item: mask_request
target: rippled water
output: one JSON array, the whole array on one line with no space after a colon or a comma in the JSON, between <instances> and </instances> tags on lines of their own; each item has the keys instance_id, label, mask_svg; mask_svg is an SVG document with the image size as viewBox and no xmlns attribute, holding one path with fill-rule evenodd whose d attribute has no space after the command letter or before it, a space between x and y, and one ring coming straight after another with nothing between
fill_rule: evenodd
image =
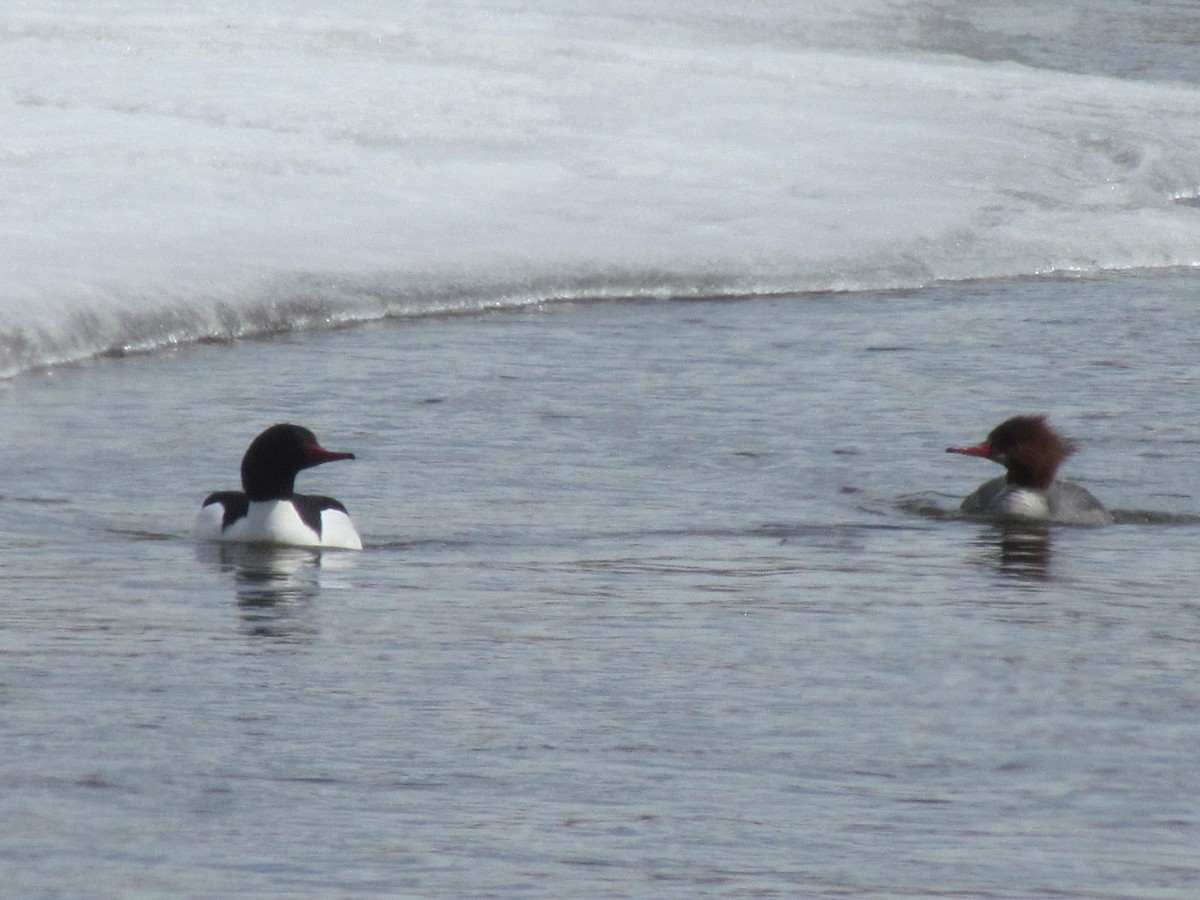
<instances>
[{"instance_id":1,"label":"rippled water","mask_svg":"<svg viewBox=\"0 0 1200 900\"><path fill-rule=\"evenodd\" d=\"M1191 896L1199 889L1197 586L1194 275L984 283L909 293L741 301L568 304L493 315L406 321L104 361L9 380L0 391L5 480L0 501L0 811L0 865L13 895L351 896L796 896L800 895ZM197 548L184 535L205 492L234 485L241 450L262 425L287 418L310 425L325 444L359 457L302 474L303 488L336 495L350 507L368 546L361 554ZM943 453L1015 412L1045 411L1084 447L1066 470L1119 512L1116 526L1008 532L955 517L956 502L995 468Z\"/></svg>"}]
</instances>

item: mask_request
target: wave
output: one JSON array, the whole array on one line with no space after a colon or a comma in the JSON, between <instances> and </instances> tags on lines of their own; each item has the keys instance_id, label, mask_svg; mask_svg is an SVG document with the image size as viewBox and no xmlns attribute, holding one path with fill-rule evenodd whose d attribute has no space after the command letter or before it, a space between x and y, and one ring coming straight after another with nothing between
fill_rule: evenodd
<instances>
[{"instance_id":1,"label":"wave","mask_svg":"<svg viewBox=\"0 0 1200 900\"><path fill-rule=\"evenodd\" d=\"M1053 24L1022 43L1011 3L965 18L976 5L945 2L757 4L749 12L713 3L531 3L520 13L494 0L409 6L402 13L350 2L335 15L316 4L262 3L254 10L114 0L100 17L81 16L74 4L51 2L9 15L0 31L5 136L0 158L0 376L90 356L392 316L449 314L568 298L756 295L912 288L937 282L1036 274L1200 265L1195 238L1200 206L1200 92L1176 54L1171 81L1150 80L1136 58L1172 34L1138 17L1137 53L1079 61L1083 42L1062 16L1086 11L1082 0L1057 10Z\"/></svg>"},{"instance_id":2,"label":"wave","mask_svg":"<svg viewBox=\"0 0 1200 900\"><path fill-rule=\"evenodd\" d=\"M299 274L266 288L235 290L224 296L210 296L199 286L181 286L175 298L167 290L142 299L91 293L88 301L55 317L34 315L29 323L0 333L0 378L95 357L117 357L195 343L222 343L289 332L338 327L384 319L468 315L561 302L733 298L746 299L793 291L718 277L691 279L660 272L644 272L625 275L506 283L449 279L419 285L404 277L358 280Z\"/></svg>"}]
</instances>

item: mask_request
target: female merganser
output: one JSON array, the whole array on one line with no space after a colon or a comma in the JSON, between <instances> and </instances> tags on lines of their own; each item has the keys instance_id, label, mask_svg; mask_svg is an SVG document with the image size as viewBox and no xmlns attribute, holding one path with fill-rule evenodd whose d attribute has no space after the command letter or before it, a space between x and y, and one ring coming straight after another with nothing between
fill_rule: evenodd
<instances>
[{"instance_id":1,"label":"female merganser","mask_svg":"<svg viewBox=\"0 0 1200 900\"><path fill-rule=\"evenodd\" d=\"M294 492L294 481L298 471L327 462L355 458L353 453L329 451L321 447L310 430L293 424L276 424L254 439L242 459L241 478L244 491L224 491L213 493L206 498L193 527L193 537L205 540L362 550L362 542L343 504L329 497L298 494Z\"/></svg>"},{"instance_id":2,"label":"female merganser","mask_svg":"<svg viewBox=\"0 0 1200 900\"><path fill-rule=\"evenodd\" d=\"M983 443L973 446L948 448L946 452L986 458L1005 466L1007 474L984 483L963 501L961 510L968 514L1074 524L1097 525L1112 523L1112 516L1095 497L1078 484L1054 480L1059 466L1076 449L1074 444L1054 431L1046 422L1045 416L1015 416L996 427Z\"/></svg>"}]
</instances>

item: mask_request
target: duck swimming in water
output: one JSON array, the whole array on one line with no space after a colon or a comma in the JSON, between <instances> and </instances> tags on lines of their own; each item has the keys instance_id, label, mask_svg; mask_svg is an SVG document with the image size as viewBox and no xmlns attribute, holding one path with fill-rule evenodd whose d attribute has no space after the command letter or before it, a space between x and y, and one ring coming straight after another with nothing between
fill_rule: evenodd
<instances>
[{"instance_id":1,"label":"duck swimming in water","mask_svg":"<svg viewBox=\"0 0 1200 900\"><path fill-rule=\"evenodd\" d=\"M203 503L192 530L193 537L202 540L362 550L361 539L344 506L334 498L294 493L294 481L300 471L324 463L355 458L353 453L328 451L319 444L312 431L297 425L284 423L271 426L253 440L242 459L241 470L242 491L223 491L210 494Z\"/></svg>"},{"instance_id":2,"label":"duck swimming in water","mask_svg":"<svg viewBox=\"0 0 1200 900\"><path fill-rule=\"evenodd\" d=\"M1062 462L1075 451L1075 444L1050 427L1045 416L1024 415L1010 418L992 430L985 441L977 445L948 448L946 452L985 458L1004 466L1007 474L986 482L963 500L961 511L970 515L1088 525L1110 524L1113 517L1092 494L1077 484L1056 480L1057 472Z\"/></svg>"}]
</instances>

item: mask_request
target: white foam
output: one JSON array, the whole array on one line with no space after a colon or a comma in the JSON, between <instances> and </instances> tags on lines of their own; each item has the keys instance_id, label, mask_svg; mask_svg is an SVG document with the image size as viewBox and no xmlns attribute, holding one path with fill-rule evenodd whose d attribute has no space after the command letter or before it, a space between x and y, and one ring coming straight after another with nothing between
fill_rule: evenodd
<instances>
[{"instance_id":1,"label":"white foam","mask_svg":"<svg viewBox=\"0 0 1200 900\"><path fill-rule=\"evenodd\" d=\"M923 4L815 4L803 15L791 4L757 4L752 13L684 2L514 5L499 0L421 5L269 3L243 8L115 0L89 16L68 2L30 4L9 14L0 33L0 197L0 373L104 350L385 314L528 301L562 294L743 292L874 288L1055 270L1200 264L1194 237L1200 210L1174 199L1195 196L1200 182L1200 92L1188 85L1129 81L865 47L893 16L919 13Z\"/></svg>"}]
</instances>

